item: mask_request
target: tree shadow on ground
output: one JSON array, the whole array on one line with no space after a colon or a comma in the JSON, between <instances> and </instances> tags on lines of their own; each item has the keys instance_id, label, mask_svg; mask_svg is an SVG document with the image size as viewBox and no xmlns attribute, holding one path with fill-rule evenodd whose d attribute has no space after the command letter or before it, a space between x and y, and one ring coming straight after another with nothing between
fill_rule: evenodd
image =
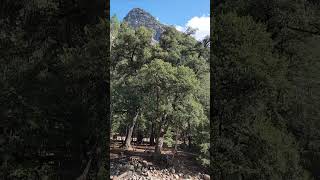
<instances>
[{"instance_id":1,"label":"tree shadow on ground","mask_svg":"<svg viewBox=\"0 0 320 180\"><path fill-rule=\"evenodd\" d=\"M136 145L132 145L133 148L129 150L126 150L122 148L118 148L121 146L122 142L117 141L112 143L110 151L110 160L113 162L126 161L130 162L130 158L137 158L141 160L141 161L145 160L151 165L160 170L173 168L179 172L182 171L190 171L190 173L195 172L204 172L204 168L200 165L198 163L196 160L197 155L189 152L179 150L173 157L172 148L163 148L163 154L159 157L155 158L154 153L154 147L147 144ZM169 164L168 160L173 160Z\"/></svg>"}]
</instances>

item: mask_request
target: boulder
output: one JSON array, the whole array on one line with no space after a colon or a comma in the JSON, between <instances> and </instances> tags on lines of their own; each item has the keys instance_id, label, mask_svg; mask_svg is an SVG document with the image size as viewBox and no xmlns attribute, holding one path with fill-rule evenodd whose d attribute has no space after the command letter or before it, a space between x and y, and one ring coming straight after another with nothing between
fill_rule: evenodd
<instances>
[{"instance_id":1,"label":"boulder","mask_svg":"<svg viewBox=\"0 0 320 180\"><path fill-rule=\"evenodd\" d=\"M202 178L205 180L210 180L210 176L207 174L203 174Z\"/></svg>"},{"instance_id":2,"label":"boulder","mask_svg":"<svg viewBox=\"0 0 320 180\"><path fill-rule=\"evenodd\" d=\"M173 174L175 173L175 169L173 168L169 170L171 171L170 172Z\"/></svg>"}]
</instances>

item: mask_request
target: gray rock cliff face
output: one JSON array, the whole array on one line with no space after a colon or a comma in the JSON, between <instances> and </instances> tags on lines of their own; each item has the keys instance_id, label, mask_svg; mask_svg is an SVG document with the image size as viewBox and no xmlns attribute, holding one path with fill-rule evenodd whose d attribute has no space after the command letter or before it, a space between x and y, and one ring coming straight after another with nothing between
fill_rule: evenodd
<instances>
[{"instance_id":1,"label":"gray rock cliff face","mask_svg":"<svg viewBox=\"0 0 320 180\"><path fill-rule=\"evenodd\" d=\"M151 14L140 8L135 8L131 10L130 10L126 17L125 16L124 21L134 28L136 28L142 26L153 30L154 31L154 35L153 38L155 41L159 41L161 35L165 30L165 28L166 26L162 24L157 20Z\"/></svg>"}]
</instances>

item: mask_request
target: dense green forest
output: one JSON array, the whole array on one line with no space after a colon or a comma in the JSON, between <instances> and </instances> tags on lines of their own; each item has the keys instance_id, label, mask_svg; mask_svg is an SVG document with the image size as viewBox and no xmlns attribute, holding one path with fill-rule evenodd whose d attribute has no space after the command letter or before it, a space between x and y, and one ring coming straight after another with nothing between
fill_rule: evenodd
<instances>
[{"instance_id":1,"label":"dense green forest","mask_svg":"<svg viewBox=\"0 0 320 180\"><path fill-rule=\"evenodd\" d=\"M0 4L0 127L1 134L0 139L1 164L0 171L0 179L82 179L87 176L87 179L107 178L107 157L108 149L106 148L108 127L108 80L107 58L109 53L108 45L109 39L106 5L105 1L95 0L96 1L81 0L77 1L45 0L22 1L2 0Z\"/></svg>"},{"instance_id":2,"label":"dense green forest","mask_svg":"<svg viewBox=\"0 0 320 180\"><path fill-rule=\"evenodd\" d=\"M209 131L210 94L209 49L209 37L199 42L191 36L195 31L191 29L184 33L179 32L173 27L166 27L165 32L161 36L159 42L152 41L153 32L143 26L135 29L131 27L125 22L119 22L115 16L111 19L111 88L112 122L111 137L115 134L126 137L123 146L126 149L131 149L133 137L136 138L138 143L142 143L143 138L149 138L149 145L154 146L155 158L160 155L164 146L166 147L183 148L197 153L199 161L205 166L209 166L209 144L210 140ZM185 142L177 144L180 140Z\"/></svg>"},{"instance_id":3,"label":"dense green forest","mask_svg":"<svg viewBox=\"0 0 320 180\"><path fill-rule=\"evenodd\" d=\"M229 178L251 180L276 180L285 179L296 180L319 179L320 175L320 113L320 85L319 81L320 55L320 1L312 0L236 0L232 1L216 0L212 9L211 50L211 110L211 172L214 179L224 179Z\"/></svg>"}]
</instances>

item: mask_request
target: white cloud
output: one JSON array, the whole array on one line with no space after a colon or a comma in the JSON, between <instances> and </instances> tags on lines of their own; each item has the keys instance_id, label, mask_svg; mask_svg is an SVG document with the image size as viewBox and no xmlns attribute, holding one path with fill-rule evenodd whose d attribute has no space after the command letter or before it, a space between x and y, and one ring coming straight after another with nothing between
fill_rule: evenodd
<instances>
[{"instance_id":1,"label":"white cloud","mask_svg":"<svg viewBox=\"0 0 320 180\"><path fill-rule=\"evenodd\" d=\"M196 32L193 36L194 37L198 40L202 40L205 36L210 35L210 16L204 16L204 15L200 17L196 16L192 18L188 21L184 27L180 26L175 26L178 31L180 31L184 32L187 28L188 27L190 27L198 30Z\"/></svg>"},{"instance_id":2,"label":"white cloud","mask_svg":"<svg viewBox=\"0 0 320 180\"><path fill-rule=\"evenodd\" d=\"M177 25L174 27L179 31L184 32L186 29L187 28Z\"/></svg>"}]
</instances>

